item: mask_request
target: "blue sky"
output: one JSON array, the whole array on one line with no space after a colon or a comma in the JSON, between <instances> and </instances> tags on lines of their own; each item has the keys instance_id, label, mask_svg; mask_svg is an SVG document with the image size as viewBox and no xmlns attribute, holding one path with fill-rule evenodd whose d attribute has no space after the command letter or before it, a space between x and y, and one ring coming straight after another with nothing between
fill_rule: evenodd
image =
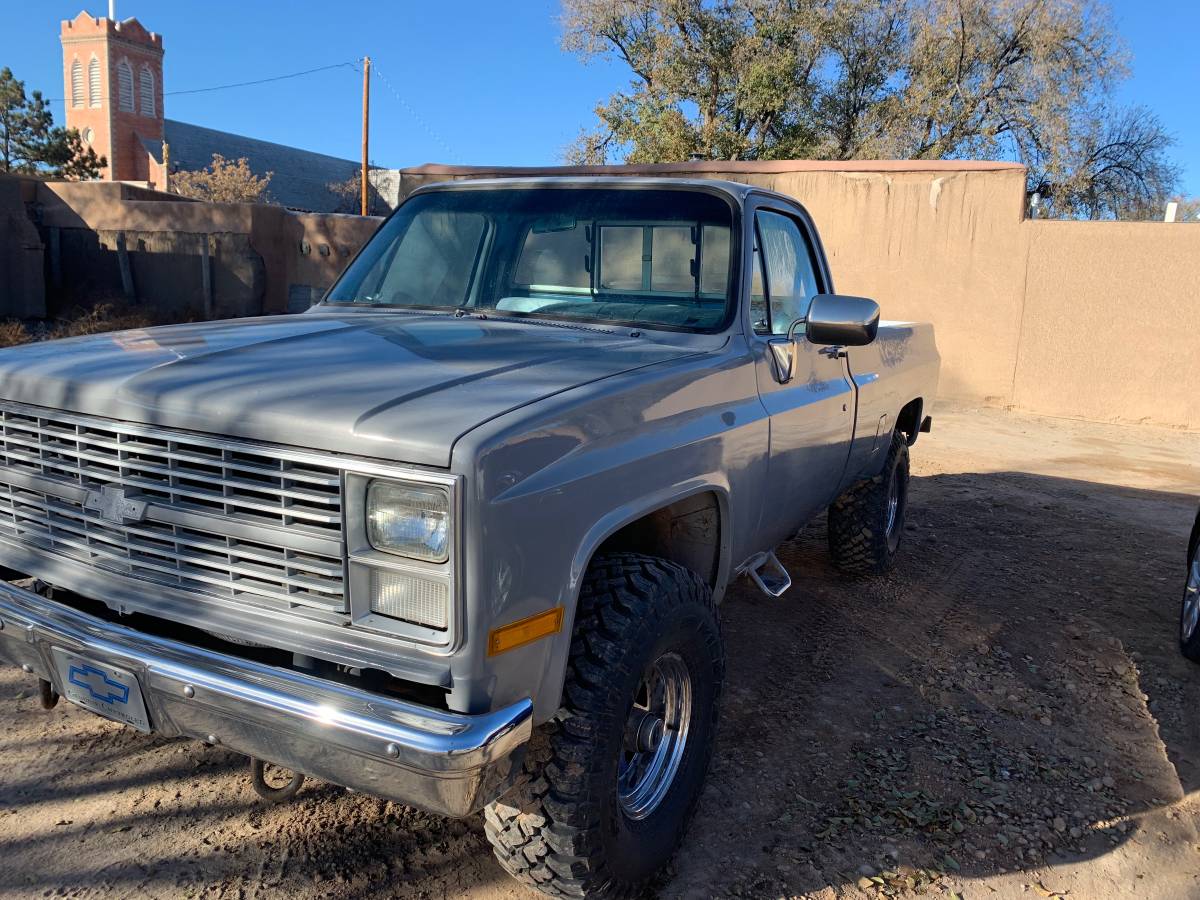
<instances>
[{"instance_id":1,"label":"blue sky","mask_svg":"<svg viewBox=\"0 0 1200 900\"><path fill-rule=\"evenodd\" d=\"M185 90L272 76L371 56L384 80L376 80L372 94L372 162L394 168L433 161L478 164L544 164L558 162L562 149L591 119L594 105L628 80L621 67L597 61L586 65L559 50L558 0L496 0L356 2L295 2L117 0L118 18L134 16L165 37L165 90ZM361 76L350 66L260 86L165 98L167 117L351 158L359 156ZM1133 77L1120 89L1121 100L1153 107L1178 139L1174 158L1185 167L1185 192L1200 196L1200 56L1196 42L1200 29L1200 4L1194 0L1117 0L1111 3L1117 27L1132 53ZM85 9L98 16L106 13L107 0L0 0L0 63L51 98L63 95L58 22Z\"/></svg>"}]
</instances>

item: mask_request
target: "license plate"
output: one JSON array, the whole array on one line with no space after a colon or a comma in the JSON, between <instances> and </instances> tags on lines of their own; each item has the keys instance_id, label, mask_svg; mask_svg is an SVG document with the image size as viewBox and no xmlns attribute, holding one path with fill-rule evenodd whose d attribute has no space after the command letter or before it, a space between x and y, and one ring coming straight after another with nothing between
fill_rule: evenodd
<instances>
[{"instance_id":1,"label":"license plate","mask_svg":"<svg viewBox=\"0 0 1200 900\"><path fill-rule=\"evenodd\" d=\"M51 648L60 678L60 691L65 698L82 707L103 716L131 726L148 734L151 729L139 682L133 673L57 648Z\"/></svg>"}]
</instances>

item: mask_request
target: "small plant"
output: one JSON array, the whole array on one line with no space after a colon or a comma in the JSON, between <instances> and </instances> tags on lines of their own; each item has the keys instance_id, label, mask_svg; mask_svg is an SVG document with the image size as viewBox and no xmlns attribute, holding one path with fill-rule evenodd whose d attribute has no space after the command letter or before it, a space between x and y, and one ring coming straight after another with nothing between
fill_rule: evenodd
<instances>
[{"instance_id":1,"label":"small plant","mask_svg":"<svg viewBox=\"0 0 1200 900\"><path fill-rule=\"evenodd\" d=\"M129 329L148 327L160 323L144 311L113 303L99 303L88 309L76 308L67 315L51 321L29 324L16 320L0 321L0 347L10 347L34 341L48 340Z\"/></svg>"},{"instance_id":2,"label":"small plant","mask_svg":"<svg viewBox=\"0 0 1200 900\"><path fill-rule=\"evenodd\" d=\"M21 322L13 320L0 322L0 347L7 347L14 346L28 342L31 338L30 334Z\"/></svg>"}]
</instances>

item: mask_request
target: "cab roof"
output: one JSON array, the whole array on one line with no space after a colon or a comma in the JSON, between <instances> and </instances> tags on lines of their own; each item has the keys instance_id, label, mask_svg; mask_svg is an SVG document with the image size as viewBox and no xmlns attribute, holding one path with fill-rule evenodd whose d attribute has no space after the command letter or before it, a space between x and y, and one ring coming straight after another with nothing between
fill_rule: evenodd
<instances>
[{"instance_id":1,"label":"cab roof","mask_svg":"<svg viewBox=\"0 0 1200 900\"><path fill-rule=\"evenodd\" d=\"M523 176L488 178L473 178L431 183L417 188L412 194L436 190L445 190L517 188L576 188L599 187L622 188L649 188L714 191L724 194L741 204L750 193L780 197L794 204L795 199L771 190L740 182L719 179L699 178L623 176L607 175L572 175L568 176Z\"/></svg>"}]
</instances>

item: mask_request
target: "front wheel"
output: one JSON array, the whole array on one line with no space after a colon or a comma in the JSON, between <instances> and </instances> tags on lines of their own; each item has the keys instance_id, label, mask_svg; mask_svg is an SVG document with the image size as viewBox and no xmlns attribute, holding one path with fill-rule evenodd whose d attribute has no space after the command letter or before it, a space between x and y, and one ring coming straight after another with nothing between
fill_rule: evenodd
<instances>
[{"instance_id":1,"label":"front wheel","mask_svg":"<svg viewBox=\"0 0 1200 900\"><path fill-rule=\"evenodd\" d=\"M512 876L554 897L620 897L632 894L667 863L680 843L699 797L713 749L724 662L718 619L710 589L696 574L667 560L621 552L595 560L581 591L562 706L555 718L539 730L527 754L530 780L485 809L487 836L500 863Z\"/></svg>"}]
</instances>

